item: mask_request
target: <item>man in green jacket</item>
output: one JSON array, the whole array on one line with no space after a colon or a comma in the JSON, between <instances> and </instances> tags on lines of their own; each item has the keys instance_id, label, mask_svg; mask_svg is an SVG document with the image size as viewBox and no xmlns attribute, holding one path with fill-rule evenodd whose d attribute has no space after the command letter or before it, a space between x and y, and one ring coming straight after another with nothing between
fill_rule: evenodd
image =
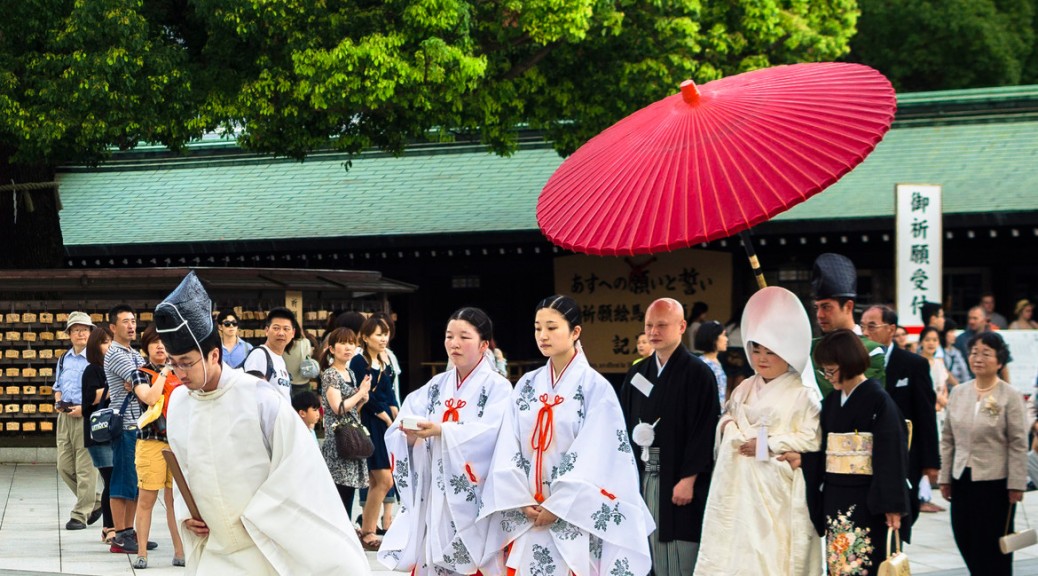
<instances>
[{"instance_id":1,"label":"man in green jacket","mask_svg":"<svg viewBox=\"0 0 1038 576\"><path fill-rule=\"evenodd\" d=\"M852 330L860 335L861 331L854 320L854 307L856 298L857 278L856 269L852 261L845 256L833 253L823 253L815 260L811 284L814 301L816 319L823 334L842 329ZM884 350L875 342L861 335L862 341L870 356L870 367L865 373L866 377L875 379L885 386ZM833 389L825 377L816 378L823 399ZM821 338L816 338L812 343L812 355L815 346Z\"/></svg>"}]
</instances>

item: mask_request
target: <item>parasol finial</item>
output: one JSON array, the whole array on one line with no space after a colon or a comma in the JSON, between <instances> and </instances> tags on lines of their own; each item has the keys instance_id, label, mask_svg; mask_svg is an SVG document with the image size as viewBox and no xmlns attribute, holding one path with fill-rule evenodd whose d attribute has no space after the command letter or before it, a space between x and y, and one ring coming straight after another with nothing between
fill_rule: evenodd
<instances>
[{"instance_id":1,"label":"parasol finial","mask_svg":"<svg viewBox=\"0 0 1038 576\"><path fill-rule=\"evenodd\" d=\"M697 86L693 80L689 79L682 82L680 86L683 100L690 105L698 104L700 100L700 92Z\"/></svg>"}]
</instances>

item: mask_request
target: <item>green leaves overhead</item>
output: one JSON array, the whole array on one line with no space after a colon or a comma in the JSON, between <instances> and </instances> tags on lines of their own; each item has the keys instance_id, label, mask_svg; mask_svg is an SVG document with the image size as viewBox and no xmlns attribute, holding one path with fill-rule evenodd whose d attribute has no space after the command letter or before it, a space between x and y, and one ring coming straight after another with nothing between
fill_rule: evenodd
<instances>
[{"instance_id":1,"label":"green leaves overhead","mask_svg":"<svg viewBox=\"0 0 1038 576\"><path fill-rule=\"evenodd\" d=\"M569 152L616 120L676 89L686 77L705 82L725 75L774 64L835 59L845 54L857 15L854 0L730 0L722 3L693 0L506 0L483 2L456 0L92 0L25 0L14 3L0 26L0 145L13 162L52 164L102 160L110 146L130 148L144 141L162 143L175 149L215 128L234 133L245 147L300 159L313 150L334 147L354 153L373 146L396 152L415 139L476 139L502 154L514 150L519 125L544 129L561 152Z\"/></svg>"}]
</instances>

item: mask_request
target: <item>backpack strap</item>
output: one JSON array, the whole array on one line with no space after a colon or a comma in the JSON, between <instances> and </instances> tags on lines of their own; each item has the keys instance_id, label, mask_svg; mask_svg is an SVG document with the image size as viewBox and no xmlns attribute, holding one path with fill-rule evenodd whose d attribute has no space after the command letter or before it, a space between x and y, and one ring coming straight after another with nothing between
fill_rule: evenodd
<instances>
[{"instance_id":1,"label":"backpack strap","mask_svg":"<svg viewBox=\"0 0 1038 576\"><path fill-rule=\"evenodd\" d=\"M266 359L266 366L264 379L270 382L270 378L274 375L274 369L272 357L270 353L265 346L261 345L254 348L248 353L243 361L235 368L244 369L245 365L250 357L258 350L262 351Z\"/></svg>"}]
</instances>

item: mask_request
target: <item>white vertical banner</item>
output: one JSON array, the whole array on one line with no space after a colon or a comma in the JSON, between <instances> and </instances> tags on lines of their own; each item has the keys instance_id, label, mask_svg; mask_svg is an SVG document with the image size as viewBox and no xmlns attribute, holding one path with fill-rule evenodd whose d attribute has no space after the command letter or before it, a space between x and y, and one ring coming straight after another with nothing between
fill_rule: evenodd
<instances>
[{"instance_id":1,"label":"white vertical banner","mask_svg":"<svg viewBox=\"0 0 1038 576\"><path fill-rule=\"evenodd\" d=\"M920 308L924 302L942 303L943 256L942 189L940 185L897 184L895 191L896 227L896 303L899 320L905 328L916 328L915 333L922 327Z\"/></svg>"}]
</instances>

